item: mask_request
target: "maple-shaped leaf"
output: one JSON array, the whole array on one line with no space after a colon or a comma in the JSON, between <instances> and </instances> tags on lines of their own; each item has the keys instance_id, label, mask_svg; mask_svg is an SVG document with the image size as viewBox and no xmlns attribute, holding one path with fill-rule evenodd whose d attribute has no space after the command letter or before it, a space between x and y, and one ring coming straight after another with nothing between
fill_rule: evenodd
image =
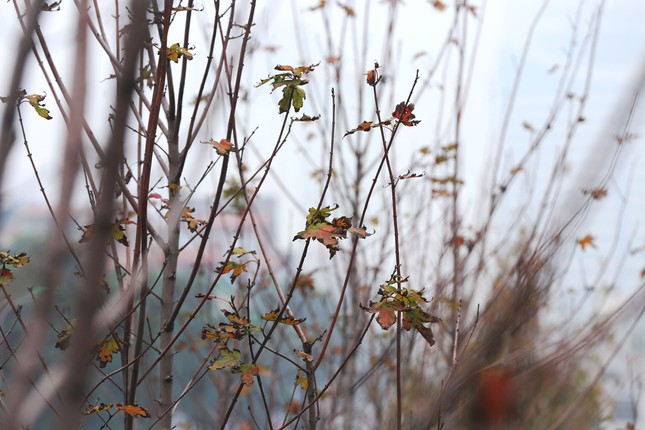
<instances>
[{"instance_id":1,"label":"maple-shaped leaf","mask_svg":"<svg viewBox=\"0 0 645 430\"><path fill-rule=\"evenodd\" d=\"M594 236L588 234L583 237L576 240L577 243L580 247L582 250L586 250L587 247L595 247L594 240Z\"/></svg>"},{"instance_id":2,"label":"maple-shaped leaf","mask_svg":"<svg viewBox=\"0 0 645 430\"><path fill-rule=\"evenodd\" d=\"M84 415L88 415L104 411L111 409L113 405L111 404L99 403L101 404L96 405L90 404L83 412Z\"/></svg>"},{"instance_id":3,"label":"maple-shaped leaf","mask_svg":"<svg viewBox=\"0 0 645 430\"><path fill-rule=\"evenodd\" d=\"M22 97L27 100L31 106L32 106L39 116L48 120L51 120L50 111L44 107L46 105L41 102L45 99L46 95L33 94L27 95L26 94Z\"/></svg>"},{"instance_id":4,"label":"maple-shaped leaf","mask_svg":"<svg viewBox=\"0 0 645 430\"><path fill-rule=\"evenodd\" d=\"M408 331L414 328L426 339L430 345L434 345L434 338L431 330L423 324L441 322L439 318L424 311L419 305L428 301L422 295L423 291L400 287L402 283L407 282L407 278L398 281L392 277L388 282L380 287L379 292L381 299L376 302L370 302L369 306L359 305L363 310L377 315L377 321L383 330L387 330L396 322L397 318L396 313L401 313L403 317L403 328Z\"/></svg>"},{"instance_id":5,"label":"maple-shaped leaf","mask_svg":"<svg viewBox=\"0 0 645 430\"><path fill-rule=\"evenodd\" d=\"M69 322L69 324L58 334L56 343L55 348L65 351L69 347L71 343L71 337L75 329L77 323L77 319L74 319Z\"/></svg>"},{"instance_id":6,"label":"maple-shaped leaf","mask_svg":"<svg viewBox=\"0 0 645 430\"><path fill-rule=\"evenodd\" d=\"M216 151L220 155L226 155L230 152L235 150L231 142L223 138L219 142L211 139L207 142L201 142L203 143L207 143L211 145Z\"/></svg>"},{"instance_id":7,"label":"maple-shaped leaf","mask_svg":"<svg viewBox=\"0 0 645 430\"><path fill-rule=\"evenodd\" d=\"M287 325L295 326L300 324L306 320L306 318L301 319L297 319L284 315L283 315L278 322ZM266 314L262 315L262 319L266 321L276 321L280 312L280 308L278 307L272 311L266 313Z\"/></svg>"},{"instance_id":8,"label":"maple-shaped leaf","mask_svg":"<svg viewBox=\"0 0 645 430\"><path fill-rule=\"evenodd\" d=\"M330 258L334 256L339 249L338 239L342 238L346 238L346 230L339 229L327 222L310 225L305 231L300 232L294 236L294 240L299 239L306 239L311 238L315 239L327 247L330 253Z\"/></svg>"},{"instance_id":9,"label":"maple-shaped leaf","mask_svg":"<svg viewBox=\"0 0 645 430\"><path fill-rule=\"evenodd\" d=\"M195 212L195 209L190 207L183 207L181 217L182 221L186 222L189 230L192 232L196 232L199 226L207 224L205 220L194 218L192 214Z\"/></svg>"},{"instance_id":10,"label":"maple-shaped leaf","mask_svg":"<svg viewBox=\"0 0 645 430\"><path fill-rule=\"evenodd\" d=\"M176 63L177 63L179 59L183 56L188 60L192 60L193 54L189 50L189 48L184 48L178 43L174 43L168 48L167 55L167 59Z\"/></svg>"},{"instance_id":11,"label":"maple-shaped leaf","mask_svg":"<svg viewBox=\"0 0 645 430\"><path fill-rule=\"evenodd\" d=\"M112 354L120 351L120 343L113 334L106 339L102 340L98 348L97 354L97 358L96 358L99 362L99 368L105 368L107 364L112 362Z\"/></svg>"},{"instance_id":12,"label":"maple-shaped leaf","mask_svg":"<svg viewBox=\"0 0 645 430\"><path fill-rule=\"evenodd\" d=\"M220 354L218 358L209 365L209 370L217 370L222 369L228 367L233 367L237 365L240 361L240 351L236 349L231 350L225 347L220 350Z\"/></svg>"},{"instance_id":13,"label":"maple-shaped leaf","mask_svg":"<svg viewBox=\"0 0 645 430\"><path fill-rule=\"evenodd\" d=\"M360 305L361 309L370 313L377 313L377 322L383 330L388 330L396 321L396 312L407 308L398 301L389 301L385 297L383 300L376 302L370 302L369 306Z\"/></svg>"},{"instance_id":14,"label":"maple-shaped leaf","mask_svg":"<svg viewBox=\"0 0 645 430\"><path fill-rule=\"evenodd\" d=\"M150 418L150 413L144 408L138 405L139 404L125 405L125 406L120 403L115 405L116 409L124 412L131 416L136 418L140 416L144 418Z\"/></svg>"},{"instance_id":15,"label":"maple-shaped leaf","mask_svg":"<svg viewBox=\"0 0 645 430\"><path fill-rule=\"evenodd\" d=\"M244 325L249 324L249 320L247 319L242 317L236 313L228 311L224 309L220 310L222 311L227 319L232 323L234 323L240 325Z\"/></svg>"},{"instance_id":16,"label":"maple-shaped leaf","mask_svg":"<svg viewBox=\"0 0 645 430\"><path fill-rule=\"evenodd\" d=\"M241 380L244 385L248 386L252 385L254 380L254 376L257 376L259 372L259 368L257 365L249 363L241 363L240 365L233 369L233 373L241 373Z\"/></svg>"},{"instance_id":17,"label":"maple-shaped leaf","mask_svg":"<svg viewBox=\"0 0 645 430\"><path fill-rule=\"evenodd\" d=\"M297 112L302 108L304 103L304 99L306 99L306 94L304 90L298 86L291 85L283 87L283 95L282 99L278 102L279 108L279 113L286 113L289 109L291 104L294 108L295 112Z\"/></svg>"},{"instance_id":18,"label":"maple-shaped leaf","mask_svg":"<svg viewBox=\"0 0 645 430\"><path fill-rule=\"evenodd\" d=\"M244 335L242 328L236 325L230 324L220 323L218 327L208 324L202 329L201 336L202 339L213 339L217 342L221 341L225 339L242 339Z\"/></svg>"},{"instance_id":19,"label":"maple-shaped leaf","mask_svg":"<svg viewBox=\"0 0 645 430\"><path fill-rule=\"evenodd\" d=\"M380 325L382 329L386 330L390 328L396 321L396 315L393 309L382 308L378 313L376 320L379 325Z\"/></svg>"},{"instance_id":20,"label":"maple-shaped leaf","mask_svg":"<svg viewBox=\"0 0 645 430\"><path fill-rule=\"evenodd\" d=\"M319 223L323 222L330 216L332 211L336 210L339 207L336 205L333 207L328 206L320 209L312 208L309 209L308 214L306 218L306 225L310 225Z\"/></svg>"},{"instance_id":21,"label":"maple-shaped leaf","mask_svg":"<svg viewBox=\"0 0 645 430\"><path fill-rule=\"evenodd\" d=\"M415 105L411 103L407 105L405 101L403 101L396 106L395 110L392 114L393 117L399 120L400 123L406 126L415 126L420 123L420 120L415 120L415 115L411 112L415 109Z\"/></svg>"},{"instance_id":22,"label":"maple-shaped leaf","mask_svg":"<svg viewBox=\"0 0 645 430\"><path fill-rule=\"evenodd\" d=\"M309 80L303 79L303 75L312 72L320 63L307 66L302 66L294 67L286 65L277 65L275 69L285 73L279 73L275 75L270 75L268 78L260 80L260 82L254 86L258 87L271 82L272 88L272 92L278 88L283 87L283 96L278 103L279 113L287 113L292 105L297 113L303 106L306 94L302 86L307 84Z\"/></svg>"},{"instance_id":23,"label":"maple-shaped leaf","mask_svg":"<svg viewBox=\"0 0 645 430\"><path fill-rule=\"evenodd\" d=\"M231 282L234 282L236 278L244 272L247 272L247 268L245 263L237 263L232 261L228 261L225 266L222 261L219 266L216 270L217 272L222 274L231 273Z\"/></svg>"},{"instance_id":24,"label":"maple-shaped leaf","mask_svg":"<svg viewBox=\"0 0 645 430\"><path fill-rule=\"evenodd\" d=\"M345 216L333 219L330 223L327 219L330 215L331 211L336 210L338 206L332 208L328 206L320 209L310 208L306 224L306 229L295 235L293 240L302 239L315 239L327 247L330 253L331 259L339 249L338 240L346 238L348 229L351 228L351 218Z\"/></svg>"}]
</instances>

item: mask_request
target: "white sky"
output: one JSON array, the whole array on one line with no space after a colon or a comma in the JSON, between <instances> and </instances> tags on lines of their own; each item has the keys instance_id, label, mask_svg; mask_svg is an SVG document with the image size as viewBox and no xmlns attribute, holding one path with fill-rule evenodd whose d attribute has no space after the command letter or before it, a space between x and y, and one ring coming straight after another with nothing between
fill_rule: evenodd
<instances>
[{"instance_id":1,"label":"white sky","mask_svg":"<svg viewBox=\"0 0 645 430\"><path fill-rule=\"evenodd\" d=\"M463 169L466 183L476 183L487 167L488 151L497 141L504 108L530 23L542 1L489 0L465 118ZM608 0L605 6L585 126L580 131L571 161L572 176L581 171L593 171L597 166L584 164L598 141L610 141L623 125L612 121L620 102L630 95L630 86L645 61L645 0ZM376 61L381 62L383 73L396 76L395 102L405 99L416 68L424 68L434 59L448 27L451 13L435 11L427 0L406 0L400 11L396 30L395 59L384 65L381 40L386 28L389 6L380 0L371 2L372 43L368 49L366 65L353 62L344 66L346 74L358 76L357 82L363 82L361 75ZM523 121L538 125L544 120L559 74L547 72L555 65L562 65L579 0L552 0L536 31L509 131L504 165L510 169L514 160L526 147L529 138L521 125ZM619 249L633 248L645 246L645 231L642 224L645 211L645 143L642 138L628 144L614 181L610 182L610 197L606 204L599 206L581 230L591 232L597 237L597 248L575 265L579 268L572 278L592 280L615 236L620 240ZM247 64L246 75L249 85L271 73L274 64L316 63L328 55L319 19L305 9L318 1L275 0L261 3L257 16L254 36L263 46L274 45L278 50ZM46 122L27 109L23 111L32 149L49 192L54 193L64 132L61 127L62 120L52 100L46 100L55 120ZM20 139L14 149L3 189L4 208L15 208L42 201ZM63 0L61 13L43 14L43 27L53 47L52 53L61 66L73 62L72 1ZM248 129L259 127L258 134L270 147L277 135L276 120L278 94L268 95L269 89L264 87L251 91L252 106L244 111ZM4 41L4 58L0 66L0 95L6 95L14 60L12 47L16 45L20 35L12 4L3 1L0 5L0 39ZM302 180L302 156L295 150L276 161L276 167L295 195L311 196L316 182ZM413 99L422 125L406 133L413 149L428 144L435 135L433 106ZM313 75L304 111L309 114L316 114L309 103L329 103L329 86L324 63ZM643 251L630 257L619 279L632 287L639 283L639 271L645 264ZM46 87L32 61L29 66L32 72L23 84L28 92L42 92ZM463 206L473 215L477 210L478 187L467 187ZM109 86L98 84L90 95L90 102L96 100L105 107L110 96ZM299 220L304 215L289 205L278 205L280 219ZM643 99L631 132L643 135ZM110 74L108 69L97 69L98 64L92 64L93 80L99 82ZM598 1L587 0L581 26L589 22L589 12ZM308 47L308 59L295 54L299 41ZM619 223L621 193L627 201L623 223ZM223 131L216 126L204 129L213 136L204 135L200 140L215 136ZM99 127L105 126L105 111L91 120ZM204 43L195 42L197 59L207 51ZM294 4L296 17L302 25L300 34L294 27L292 15ZM367 112L364 117L347 119L355 125L370 118ZM404 172L406 158L403 150L397 167ZM303 199L302 207L312 206L317 198ZM339 26L341 14L332 15L332 26ZM364 2L359 1L355 8L360 20ZM438 90L426 91L425 98L438 97ZM291 233L300 225L296 220L295 226L283 226ZM413 61L414 55L422 51L428 54ZM542 162L550 165L547 153ZM63 76L69 76L69 70L62 70ZM1 105L0 115L7 106ZM347 128L337 130L342 135Z\"/></svg>"}]
</instances>

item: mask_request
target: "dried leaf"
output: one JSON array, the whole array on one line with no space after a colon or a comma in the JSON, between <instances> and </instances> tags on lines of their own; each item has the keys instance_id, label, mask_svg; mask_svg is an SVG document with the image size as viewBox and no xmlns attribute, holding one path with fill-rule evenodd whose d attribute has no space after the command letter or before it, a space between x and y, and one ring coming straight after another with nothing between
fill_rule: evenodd
<instances>
[{"instance_id":1,"label":"dried leaf","mask_svg":"<svg viewBox=\"0 0 645 430\"><path fill-rule=\"evenodd\" d=\"M587 247L591 247L595 248L594 240L594 236L588 234L583 237L578 239L577 238L577 243L583 251L586 250Z\"/></svg>"},{"instance_id":2,"label":"dried leaf","mask_svg":"<svg viewBox=\"0 0 645 430\"><path fill-rule=\"evenodd\" d=\"M58 335L56 343L55 348L65 351L71 344L71 337L75 329L78 320L73 318L69 323Z\"/></svg>"},{"instance_id":3,"label":"dried leaf","mask_svg":"<svg viewBox=\"0 0 645 430\"><path fill-rule=\"evenodd\" d=\"M136 404L123 406L121 403L116 404L116 409L124 412L131 416L136 418L140 416L144 418L150 418L149 412L144 408Z\"/></svg>"},{"instance_id":4,"label":"dried leaf","mask_svg":"<svg viewBox=\"0 0 645 430\"><path fill-rule=\"evenodd\" d=\"M90 404L87 409L83 412L84 415L88 415L108 410L114 405L110 404L101 403L97 405L94 405Z\"/></svg>"}]
</instances>

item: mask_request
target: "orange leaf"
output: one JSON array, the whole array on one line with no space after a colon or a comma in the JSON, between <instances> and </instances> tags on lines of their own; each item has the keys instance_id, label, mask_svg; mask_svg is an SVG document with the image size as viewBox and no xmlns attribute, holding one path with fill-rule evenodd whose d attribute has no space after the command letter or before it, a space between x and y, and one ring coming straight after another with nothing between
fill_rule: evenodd
<instances>
[{"instance_id":1,"label":"orange leaf","mask_svg":"<svg viewBox=\"0 0 645 430\"><path fill-rule=\"evenodd\" d=\"M378 70L374 69L373 70L369 70L366 75L367 75L366 82L367 80L368 85L373 86L377 85L378 80L378 76L377 71Z\"/></svg>"},{"instance_id":2,"label":"orange leaf","mask_svg":"<svg viewBox=\"0 0 645 430\"><path fill-rule=\"evenodd\" d=\"M603 198L607 196L607 189L603 187L597 187L599 188L591 189L583 189L582 192L585 195L589 195L594 199L598 200Z\"/></svg>"},{"instance_id":3,"label":"orange leaf","mask_svg":"<svg viewBox=\"0 0 645 430\"><path fill-rule=\"evenodd\" d=\"M150 418L149 412L144 408L136 404L123 406L120 402L116 405L116 409L125 412L131 416L136 417L140 416L146 418Z\"/></svg>"},{"instance_id":4,"label":"orange leaf","mask_svg":"<svg viewBox=\"0 0 645 430\"><path fill-rule=\"evenodd\" d=\"M234 150L233 147L232 143L226 139L222 139L218 142L213 139L211 139L207 142L202 142L205 143L209 143L216 150L219 155L225 155Z\"/></svg>"},{"instance_id":5,"label":"orange leaf","mask_svg":"<svg viewBox=\"0 0 645 430\"><path fill-rule=\"evenodd\" d=\"M595 248L594 239L593 235L588 234L583 237L578 239L577 238L577 243L583 251L584 250L589 246Z\"/></svg>"},{"instance_id":6,"label":"orange leaf","mask_svg":"<svg viewBox=\"0 0 645 430\"><path fill-rule=\"evenodd\" d=\"M295 319L295 318L283 315L278 322L284 324L288 325L295 326L300 324L306 320L306 318L300 319ZM262 319L266 321L276 321L280 312L280 308L277 308L263 315Z\"/></svg>"},{"instance_id":7,"label":"orange leaf","mask_svg":"<svg viewBox=\"0 0 645 430\"><path fill-rule=\"evenodd\" d=\"M242 363L240 366L241 378L242 382L245 386L249 386L253 384L254 378L252 378L259 373L259 369L257 365L253 364Z\"/></svg>"},{"instance_id":8,"label":"orange leaf","mask_svg":"<svg viewBox=\"0 0 645 430\"><path fill-rule=\"evenodd\" d=\"M330 253L330 258L334 256L339 249L338 239L342 238L346 238L346 230L340 229L325 221L325 222L314 224L307 227L307 230L300 232L294 237L294 240L299 239L305 239L312 238L317 240L326 247L327 247Z\"/></svg>"},{"instance_id":9,"label":"orange leaf","mask_svg":"<svg viewBox=\"0 0 645 430\"><path fill-rule=\"evenodd\" d=\"M396 315L393 309L381 309L376 319L378 324L380 325L382 329L386 330L390 328L396 321Z\"/></svg>"},{"instance_id":10,"label":"orange leaf","mask_svg":"<svg viewBox=\"0 0 645 430\"><path fill-rule=\"evenodd\" d=\"M442 11L446 8L446 4L439 0L434 0L433 5L437 10Z\"/></svg>"},{"instance_id":11,"label":"orange leaf","mask_svg":"<svg viewBox=\"0 0 645 430\"><path fill-rule=\"evenodd\" d=\"M408 126L415 126L420 123L420 120L415 120L415 115L411 112L415 109L415 105L411 103L407 105L405 101L403 101L396 106L395 110L392 114L392 116L400 121L403 125Z\"/></svg>"},{"instance_id":12,"label":"orange leaf","mask_svg":"<svg viewBox=\"0 0 645 430\"><path fill-rule=\"evenodd\" d=\"M237 277L244 272L247 272L247 268L245 263L238 263L230 261L224 266L222 262L219 267L215 270L219 273L224 274L231 272L231 282L234 282Z\"/></svg>"}]
</instances>

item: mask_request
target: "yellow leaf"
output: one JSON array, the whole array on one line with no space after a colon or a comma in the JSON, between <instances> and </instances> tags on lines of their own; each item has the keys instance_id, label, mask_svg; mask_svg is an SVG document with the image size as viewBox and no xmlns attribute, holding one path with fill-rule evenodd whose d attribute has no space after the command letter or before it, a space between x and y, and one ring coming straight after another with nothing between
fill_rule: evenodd
<instances>
[{"instance_id":1,"label":"yellow leaf","mask_svg":"<svg viewBox=\"0 0 645 430\"><path fill-rule=\"evenodd\" d=\"M180 47L179 43L175 43L168 48L167 57L167 59L176 63L177 63L180 55Z\"/></svg>"},{"instance_id":2,"label":"yellow leaf","mask_svg":"<svg viewBox=\"0 0 645 430\"><path fill-rule=\"evenodd\" d=\"M220 352L219 358L212 363L208 368L211 370L218 370L223 368L236 366L240 361L240 351L236 349L230 350L227 348L223 348Z\"/></svg>"},{"instance_id":3,"label":"yellow leaf","mask_svg":"<svg viewBox=\"0 0 645 430\"><path fill-rule=\"evenodd\" d=\"M187 48L181 47L179 43L174 43L168 48L167 55L167 59L176 63L177 63L180 57L183 56L188 60L192 60L193 55Z\"/></svg>"},{"instance_id":4,"label":"yellow leaf","mask_svg":"<svg viewBox=\"0 0 645 430\"><path fill-rule=\"evenodd\" d=\"M45 95L32 94L30 95L25 95L24 97L29 103L36 111L38 115L49 120L53 118L49 114L49 110L44 107L45 105L41 102L45 99Z\"/></svg>"},{"instance_id":5,"label":"yellow leaf","mask_svg":"<svg viewBox=\"0 0 645 430\"><path fill-rule=\"evenodd\" d=\"M97 354L97 359L99 363L100 368L105 368L108 363L112 362L112 353L120 352L120 344L116 338L112 334L108 339L103 341L99 347Z\"/></svg>"},{"instance_id":6,"label":"yellow leaf","mask_svg":"<svg viewBox=\"0 0 645 430\"><path fill-rule=\"evenodd\" d=\"M88 415L108 410L112 407L112 404L109 404L101 403L97 405L94 405L90 404L88 408L83 412L84 415Z\"/></svg>"},{"instance_id":7,"label":"yellow leaf","mask_svg":"<svg viewBox=\"0 0 645 430\"><path fill-rule=\"evenodd\" d=\"M305 374L299 370L298 371L296 377L296 379L294 385L299 385L302 389L306 390L308 387L308 380Z\"/></svg>"}]
</instances>

